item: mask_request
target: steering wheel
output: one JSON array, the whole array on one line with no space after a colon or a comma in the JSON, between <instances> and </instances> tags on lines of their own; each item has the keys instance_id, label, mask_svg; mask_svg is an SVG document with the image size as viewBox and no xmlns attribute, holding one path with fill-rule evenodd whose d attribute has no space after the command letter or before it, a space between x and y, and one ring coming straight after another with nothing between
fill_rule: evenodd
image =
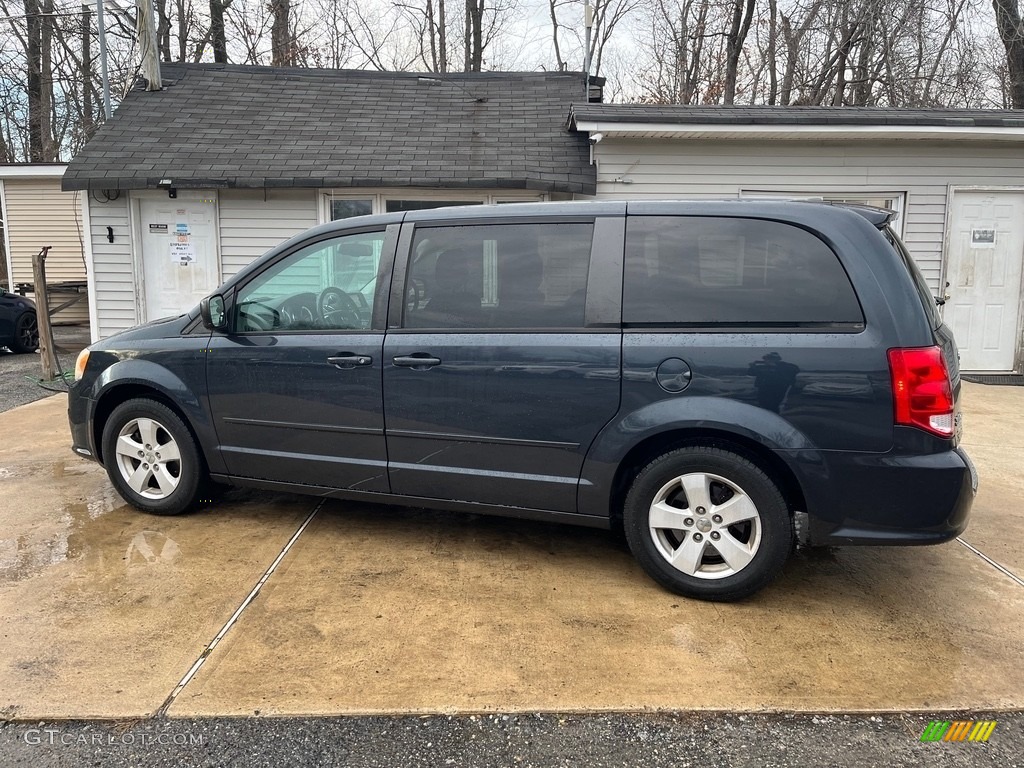
<instances>
[{"instance_id":1,"label":"steering wheel","mask_svg":"<svg viewBox=\"0 0 1024 768\"><path fill-rule=\"evenodd\" d=\"M356 303L349 294L335 287L328 287L321 292L317 299L317 311L321 319L325 322L331 322L336 316L346 325L358 328L362 325Z\"/></svg>"}]
</instances>

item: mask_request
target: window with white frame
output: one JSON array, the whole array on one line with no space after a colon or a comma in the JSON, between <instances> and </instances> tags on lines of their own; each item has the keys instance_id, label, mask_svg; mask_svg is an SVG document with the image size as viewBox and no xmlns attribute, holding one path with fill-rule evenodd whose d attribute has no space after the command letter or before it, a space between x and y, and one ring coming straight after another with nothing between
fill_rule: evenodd
<instances>
[{"instance_id":1,"label":"window with white frame","mask_svg":"<svg viewBox=\"0 0 1024 768\"><path fill-rule=\"evenodd\" d=\"M409 189L397 189L369 193L328 191L321 194L320 215L322 223L364 215L417 210L459 205L498 204L521 202L538 202L546 199L545 195L526 193L518 195L505 192L497 194L481 193L468 190L442 190L419 192Z\"/></svg>"},{"instance_id":2,"label":"window with white frame","mask_svg":"<svg viewBox=\"0 0 1024 768\"><path fill-rule=\"evenodd\" d=\"M826 192L809 190L789 191L763 190L744 190L739 194L745 198L786 199L813 199L833 203L846 203L876 207L895 211L891 226L896 233L902 236L906 193L887 191L836 191Z\"/></svg>"}]
</instances>

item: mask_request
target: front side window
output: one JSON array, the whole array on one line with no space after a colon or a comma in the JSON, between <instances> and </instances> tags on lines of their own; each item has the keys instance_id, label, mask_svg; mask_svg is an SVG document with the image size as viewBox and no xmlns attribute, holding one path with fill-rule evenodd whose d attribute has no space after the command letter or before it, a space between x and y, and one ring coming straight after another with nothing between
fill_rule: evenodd
<instances>
[{"instance_id":1,"label":"front side window","mask_svg":"<svg viewBox=\"0 0 1024 768\"><path fill-rule=\"evenodd\" d=\"M234 304L233 329L237 332L344 330L364 330L370 327L384 232L347 235L317 242L300 249L267 269L241 288Z\"/></svg>"},{"instance_id":2,"label":"front side window","mask_svg":"<svg viewBox=\"0 0 1024 768\"><path fill-rule=\"evenodd\" d=\"M771 221L734 218L649 216L628 218L623 296L623 323L635 325L734 326L744 327L863 326L864 318L849 278L835 253L820 238L795 226Z\"/></svg>"},{"instance_id":3,"label":"front side window","mask_svg":"<svg viewBox=\"0 0 1024 768\"><path fill-rule=\"evenodd\" d=\"M407 283L404 328L456 329L575 328L583 325L593 223L553 223L549 224L513 224L418 228L414 239Z\"/></svg>"}]
</instances>

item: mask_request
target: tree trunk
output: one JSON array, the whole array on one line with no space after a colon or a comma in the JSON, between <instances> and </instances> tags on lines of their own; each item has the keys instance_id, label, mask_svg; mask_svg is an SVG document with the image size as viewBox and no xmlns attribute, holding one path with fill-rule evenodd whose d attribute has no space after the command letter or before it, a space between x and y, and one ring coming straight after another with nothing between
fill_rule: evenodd
<instances>
[{"instance_id":1,"label":"tree trunk","mask_svg":"<svg viewBox=\"0 0 1024 768\"><path fill-rule=\"evenodd\" d=\"M54 140L54 127L56 120L54 105L54 81L52 56L54 23L54 9L53 0L42 0L40 7L43 15L40 21L40 94L39 109L42 125L42 151L44 162L50 162L56 159L58 155Z\"/></svg>"},{"instance_id":2,"label":"tree trunk","mask_svg":"<svg viewBox=\"0 0 1024 768\"><path fill-rule=\"evenodd\" d=\"M768 105L776 106L778 95L778 71L777 67L778 35L778 17L777 0L769 0L769 26L767 50L767 63L769 70L769 82Z\"/></svg>"},{"instance_id":3,"label":"tree trunk","mask_svg":"<svg viewBox=\"0 0 1024 768\"><path fill-rule=\"evenodd\" d=\"M92 42L91 14L89 6L82 5L81 67L80 76L82 90L81 113L81 120L80 129L83 142L91 138L94 118L93 111L93 93L92 52L91 48Z\"/></svg>"},{"instance_id":4,"label":"tree trunk","mask_svg":"<svg viewBox=\"0 0 1024 768\"><path fill-rule=\"evenodd\" d=\"M1006 51L1007 67L1011 105L1016 109L1024 109L1024 26L1021 19L1018 0L992 0L996 16L997 26Z\"/></svg>"},{"instance_id":5,"label":"tree trunk","mask_svg":"<svg viewBox=\"0 0 1024 768\"><path fill-rule=\"evenodd\" d=\"M723 99L725 104L733 104L735 100L739 60L742 54L743 46L751 24L755 4L755 0L733 0L733 12L731 25L727 35L727 56Z\"/></svg>"},{"instance_id":6,"label":"tree trunk","mask_svg":"<svg viewBox=\"0 0 1024 768\"><path fill-rule=\"evenodd\" d=\"M157 31L158 49L161 60L165 62L172 62L170 46L170 34L171 24L167 4L167 0L157 0L156 4L157 18Z\"/></svg>"},{"instance_id":7,"label":"tree trunk","mask_svg":"<svg viewBox=\"0 0 1024 768\"><path fill-rule=\"evenodd\" d=\"M439 72L444 73L448 72L447 30L445 0L438 0L438 42Z\"/></svg>"},{"instance_id":8,"label":"tree trunk","mask_svg":"<svg viewBox=\"0 0 1024 768\"><path fill-rule=\"evenodd\" d=\"M484 0L466 0L466 46L465 71L480 72L482 68L482 58L483 36L482 28L484 8Z\"/></svg>"},{"instance_id":9,"label":"tree trunk","mask_svg":"<svg viewBox=\"0 0 1024 768\"><path fill-rule=\"evenodd\" d=\"M273 18L271 32L272 54L272 66L289 66L294 64L294 53L290 31L290 25L289 21L291 6L290 0L271 0L270 6Z\"/></svg>"},{"instance_id":10,"label":"tree trunk","mask_svg":"<svg viewBox=\"0 0 1024 768\"><path fill-rule=\"evenodd\" d=\"M29 150L28 154L30 162L44 162L43 115L41 108L41 28L40 7L37 0L24 0L27 33L26 50L28 126Z\"/></svg>"},{"instance_id":11,"label":"tree trunk","mask_svg":"<svg viewBox=\"0 0 1024 768\"><path fill-rule=\"evenodd\" d=\"M211 22L210 37L216 63L227 63L226 43L224 19L224 4L223 0L210 0L210 12Z\"/></svg>"},{"instance_id":12,"label":"tree trunk","mask_svg":"<svg viewBox=\"0 0 1024 768\"><path fill-rule=\"evenodd\" d=\"M188 60L188 23L186 13L185 0L176 0L175 4L177 20L178 54L177 61L184 62Z\"/></svg>"}]
</instances>

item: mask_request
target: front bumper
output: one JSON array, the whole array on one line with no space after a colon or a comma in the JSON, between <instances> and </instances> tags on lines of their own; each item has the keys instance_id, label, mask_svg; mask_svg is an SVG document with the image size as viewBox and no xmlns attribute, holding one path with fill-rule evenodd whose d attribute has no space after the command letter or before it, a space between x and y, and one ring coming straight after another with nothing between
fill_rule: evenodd
<instances>
[{"instance_id":1,"label":"front bumper","mask_svg":"<svg viewBox=\"0 0 1024 768\"><path fill-rule=\"evenodd\" d=\"M804 463L802 482L808 513L808 543L814 546L847 545L915 545L943 543L964 532L978 487L978 474L966 452L958 448L938 453L919 455L870 454L839 452L818 453L814 465Z\"/></svg>"},{"instance_id":2,"label":"front bumper","mask_svg":"<svg viewBox=\"0 0 1024 768\"><path fill-rule=\"evenodd\" d=\"M95 403L89 398L76 391L76 387L72 384L68 399L68 418L72 441L72 451L78 455L99 462L99 454L91 426Z\"/></svg>"}]
</instances>

